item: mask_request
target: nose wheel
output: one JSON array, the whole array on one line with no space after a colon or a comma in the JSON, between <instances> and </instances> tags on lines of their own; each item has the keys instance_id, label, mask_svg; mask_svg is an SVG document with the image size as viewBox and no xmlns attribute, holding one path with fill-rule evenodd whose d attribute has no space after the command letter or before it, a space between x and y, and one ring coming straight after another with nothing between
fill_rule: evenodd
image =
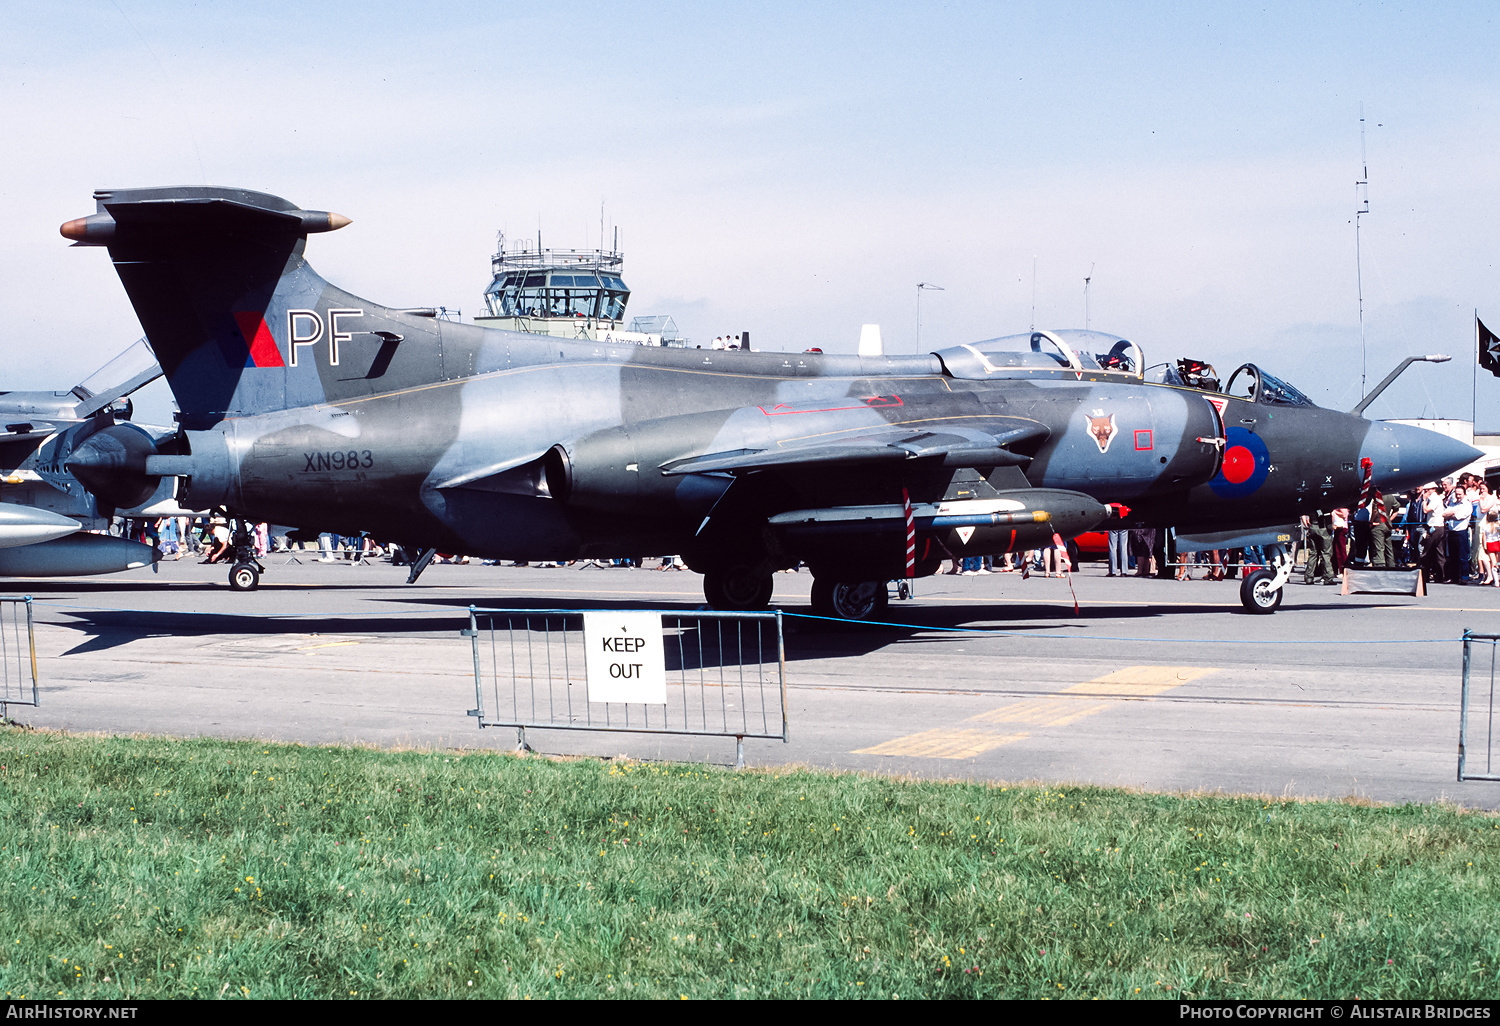
<instances>
[{"instance_id":1,"label":"nose wheel","mask_svg":"<svg viewBox=\"0 0 1500 1026\"><path fill-rule=\"evenodd\" d=\"M1270 567L1256 570L1242 581L1240 589L1241 602L1248 612L1264 615L1274 613L1281 604L1285 586L1290 577L1293 561L1290 551L1276 545L1268 553L1272 558Z\"/></svg>"},{"instance_id":2,"label":"nose wheel","mask_svg":"<svg viewBox=\"0 0 1500 1026\"><path fill-rule=\"evenodd\" d=\"M1258 614L1269 614L1275 612L1282 600L1284 588L1273 587L1275 574L1271 571L1264 568L1253 572L1241 582L1240 598L1247 611Z\"/></svg>"}]
</instances>

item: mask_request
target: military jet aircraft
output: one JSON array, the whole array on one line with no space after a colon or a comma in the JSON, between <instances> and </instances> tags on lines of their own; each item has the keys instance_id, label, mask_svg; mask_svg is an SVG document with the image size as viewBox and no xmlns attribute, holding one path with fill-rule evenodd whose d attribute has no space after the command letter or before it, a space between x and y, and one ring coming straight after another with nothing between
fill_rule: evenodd
<instances>
[{"instance_id":1,"label":"military jet aircraft","mask_svg":"<svg viewBox=\"0 0 1500 1026\"><path fill-rule=\"evenodd\" d=\"M880 614L889 579L934 573L944 558L1029 548L1100 526L1114 501L1131 507L1131 523L1225 528L1285 522L1311 509L1356 499L1360 457L1372 458L1381 487L1395 491L1471 461L1473 450L1441 435L1324 410L1255 367L1253 396L1231 398L1143 382L1139 350L1126 340L1094 333L1036 332L909 356L878 357L658 348L565 340L444 321L360 299L324 281L304 259L307 236L347 226L349 219L247 189L176 187L97 191L97 213L63 224L61 234L78 244L106 246L180 406L181 432L158 442L117 426L73 449L66 464L108 502L181 477L180 501L253 519L351 534L362 531L409 546L508 559L540 560L681 553L715 608L754 609L770 601L774 570L804 562L814 571L813 607L824 615L858 619ZM245 560L231 568L231 585L254 588L260 568Z\"/></svg>"},{"instance_id":2,"label":"military jet aircraft","mask_svg":"<svg viewBox=\"0 0 1500 1026\"><path fill-rule=\"evenodd\" d=\"M116 510L103 505L63 464L69 452L102 428L135 432L155 441L175 435L175 429L149 429L130 423L130 393L162 374L151 352L142 339L70 390L61 392L0 392L0 538L0 577L47 577L111 573L153 564L160 555L151 546L97 532L107 527ZM143 515L141 506L172 497L169 482L155 489L140 489L118 513Z\"/></svg>"}]
</instances>

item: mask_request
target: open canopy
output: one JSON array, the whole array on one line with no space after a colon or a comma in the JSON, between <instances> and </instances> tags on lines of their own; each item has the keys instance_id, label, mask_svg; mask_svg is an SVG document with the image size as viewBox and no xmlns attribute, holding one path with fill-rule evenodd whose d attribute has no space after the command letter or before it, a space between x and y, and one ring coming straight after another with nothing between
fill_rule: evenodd
<instances>
[{"instance_id":1,"label":"open canopy","mask_svg":"<svg viewBox=\"0 0 1500 1026\"><path fill-rule=\"evenodd\" d=\"M1024 333L991 339L942 350L936 353L953 377L976 378L1012 374L1017 370L1104 372L1140 379L1144 366L1143 353L1136 344L1118 336L1086 329L1059 329Z\"/></svg>"}]
</instances>

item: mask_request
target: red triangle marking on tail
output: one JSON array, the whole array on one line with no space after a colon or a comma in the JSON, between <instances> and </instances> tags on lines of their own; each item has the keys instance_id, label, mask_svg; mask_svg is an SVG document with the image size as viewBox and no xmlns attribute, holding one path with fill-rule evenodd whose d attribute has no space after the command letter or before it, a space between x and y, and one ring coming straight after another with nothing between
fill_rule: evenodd
<instances>
[{"instance_id":1,"label":"red triangle marking on tail","mask_svg":"<svg viewBox=\"0 0 1500 1026\"><path fill-rule=\"evenodd\" d=\"M258 368L277 368L285 366L281 353L261 313L254 311L237 311L234 315L248 346L253 365Z\"/></svg>"}]
</instances>

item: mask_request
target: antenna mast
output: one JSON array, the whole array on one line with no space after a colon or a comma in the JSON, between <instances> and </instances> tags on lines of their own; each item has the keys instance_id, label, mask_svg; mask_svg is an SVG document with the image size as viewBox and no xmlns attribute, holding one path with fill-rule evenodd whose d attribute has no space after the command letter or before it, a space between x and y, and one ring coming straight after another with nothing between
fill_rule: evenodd
<instances>
[{"instance_id":1,"label":"antenna mast","mask_svg":"<svg viewBox=\"0 0 1500 1026\"><path fill-rule=\"evenodd\" d=\"M1028 330L1034 332L1036 323L1035 317L1036 301L1036 282L1037 256L1034 254L1033 261L1031 319L1031 324Z\"/></svg>"},{"instance_id":2,"label":"antenna mast","mask_svg":"<svg viewBox=\"0 0 1500 1026\"><path fill-rule=\"evenodd\" d=\"M1096 264L1091 263L1091 268L1089 274L1084 280L1085 318L1085 329L1090 329L1090 285Z\"/></svg>"},{"instance_id":3,"label":"antenna mast","mask_svg":"<svg viewBox=\"0 0 1500 1026\"><path fill-rule=\"evenodd\" d=\"M1360 218L1369 212L1368 189L1368 177L1365 132L1365 119L1362 100L1360 106L1361 178L1356 183L1356 208L1355 215L1356 237L1356 260L1359 324L1361 347L1361 399L1365 396L1366 382L1366 343L1363 313L1362 267L1360 231Z\"/></svg>"}]
</instances>

